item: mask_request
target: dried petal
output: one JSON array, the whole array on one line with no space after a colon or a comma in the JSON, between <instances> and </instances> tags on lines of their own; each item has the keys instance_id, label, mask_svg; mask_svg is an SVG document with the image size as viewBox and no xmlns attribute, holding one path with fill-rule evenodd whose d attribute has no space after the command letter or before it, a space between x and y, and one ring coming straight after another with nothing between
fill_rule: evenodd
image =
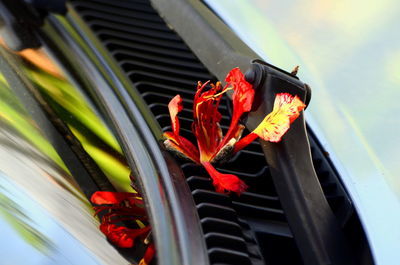
<instances>
[{"instance_id":1,"label":"dried petal","mask_svg":"<svg viewBox=\"0 0 400 265\"><path fill-rule=\"evenodd\" d=\"M236 145L236 140L235 138L231 138L231 139L226 145L222 147L214 157L211 162L216 163L221 163L221 164L228 161L232 156L234 149L235 143Z\"/></svg>"}]
</instances>

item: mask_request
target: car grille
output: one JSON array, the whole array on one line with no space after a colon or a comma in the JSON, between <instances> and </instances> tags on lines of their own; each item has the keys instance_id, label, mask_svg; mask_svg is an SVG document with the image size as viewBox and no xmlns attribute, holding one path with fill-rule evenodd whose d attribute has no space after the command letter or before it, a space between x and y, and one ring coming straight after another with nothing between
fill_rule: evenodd
<instances>
[{"instance_id":1,"label":"car grille","mask_svg":"<svg viewBox=\"0 0 400 265\"><path fill-rule=\"evenodd\" d=\"M180 115L182 135L194 141L191 131L192 114L191 107L197 81L216 80L174 31L170 29L146 0L112 0L72 0L72 5L101 41L105 47L109 51L132 82L133 88L138 90L164 132L171 130L167 104L177 93L183 97L184 108ZM204 169L191 163L180 161L182 169L185 175L196 205L202 226L211 264L303 264L283 211L261 148L258 142L254 142L235 156L231 161L218 168L221 172L236 174L251 187L240 196L216 193ZM315 169L326 197L332 209L344 226L352 212L351 203L324 153L311 133L310 141ZM226 101L219 106L223 116L221 124L223 129L227 129L230 119L229 113L230 103Z\"/></svg>"}]
</instances>

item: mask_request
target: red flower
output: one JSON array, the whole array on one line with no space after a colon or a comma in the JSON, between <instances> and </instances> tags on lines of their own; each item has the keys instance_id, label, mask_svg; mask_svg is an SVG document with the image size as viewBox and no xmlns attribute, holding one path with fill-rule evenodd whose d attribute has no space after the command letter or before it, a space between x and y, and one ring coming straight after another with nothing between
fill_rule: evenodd
<instances>
[{"instance_id":1,"label":"red flower","mask_svg":"<svg viewBox=\"0 0 400 265\"><path fill-rule=\"evenodd\" d=\"M146 226L138 229L130 228L116 224L125 221L145 221L147 220L142 200L135 193L121 192L106 192L98 191L93 194L91 198L92 203L100 205L94 207L97 214L103 211L108 211L101 219L100 229L112 243L121 248L129 248L134 247L135 239L139 237L145 238L150 233L150 226Z\"/></svg>"},{"instance_id":2,"label":"red flower","mask_svg":"<svg viewBox=\"0 0 400 265\"><path fill-rule=\"evenodd\" d=\"M193 109L193 117L192 130L197 139L197 148L187 139L179 135L180 126L177 114L183 109L181 96L177 95L171 100L168 106L171 118L172 126L172 132L164 132L165 139L164 143L167 149L173 151L179 155L192 161L197 164L203 165L213 180L213 184L218 192L235 192L240 195L248 186L236 176L231 174L224 174L220 173L213 167L211 163L225 160L245 147L259 137L266 141L278 142L289 128L291 123L299 116L305 105L297 96L293 96L287 93L281 93L276 95L273 111L265 117L265 118L255 130L241 140L240 139L244 126L239 123L240 117L245 113L250 111L254 96L254 91L251 84L246 81L239 68L234 68L228 74L225 80L227 84L223 89L220 82L210 84L211 88L205 91L205 88L209 81L203 84L199 82L197 87L197 91L194 98ZM231 123L227 132L224 137L219 124L222 116L218 110L219 103L222 97L225 92L233 89L233 111Z\"/></svg>"}]
</instances>

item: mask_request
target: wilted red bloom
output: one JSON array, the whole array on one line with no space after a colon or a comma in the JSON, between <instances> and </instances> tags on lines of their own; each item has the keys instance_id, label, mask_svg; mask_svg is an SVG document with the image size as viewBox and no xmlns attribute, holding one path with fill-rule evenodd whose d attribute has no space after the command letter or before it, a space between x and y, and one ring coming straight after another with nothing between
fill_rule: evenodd
<instances>
[{"instance_id":1,"label":"wilted red bloom","mask_svg":"<svg viewBox=\"0 0 400 265\"><path fill-rule=\"evenodd\" d=\"M232 191L238 194L242 193L248 186L236 176L231 174L223 174L219 172L213 167L212 163L224 161L259 137L266 141L278 142L289 128L291 123L299 116L305 105L297 96L293 96L287 93L281 93L276 95L273 111L267 115L257 128L247 136L240 140L244 126L238 122L243 114L250 111L254 96L254 91L251 84L246 81L239 68L234 68L228 74L225 80L227 84L223 89L220 82L210 84L211 88L207 90L205 88L209 81L203 84L199 82L197 87L197 91L194 98L192 131L197 139L197 147L187 139L179 135L180 126L177 115L183 109L182 100L180 95L175 96L170 102L168 106L171 118L172 126L172 132L164 132L165 139L164 143L167 149L171 150L183 157L193 161L194 163L203 165L213 180L213 184L218 192L228 192ZM219 103L224 93L233 88L232 102L233 100L233 110L231 123L227 132L224 137L219 123L222 116L218 110Z\"/></svg>"},{"instance_id":2,"label":"wilted red bloom","mask_svg":"<svg viewBox=\"0 0 400 265\"><path fill-rule=\"evenodd\" d=\"M145 237L146 233L147 235L150 230L149 226L139 229L133 229L109 223L103 223L100 225L100 229L112 243L119 247L124 248L130 248L134 246L134 242L136 238L140 236Z\"/></svg>"},{"instance_id":3,"label":"wilted red bloom","mask_svg":"<svg viewBox=\"0 0 400 265\"><path fill-rule=\"evenodd\" d=\"M109 240L117 246L123 248L129 248L134 247L135 239L139 237L144 238L150 233L150 226L146 226L138 229L130 228L120 225L118 223L129 220L134 221L146 221L147 219L142 200L135 193L123 192L110 192L98 191L93 194L91 198L92 203L100 205L94 207L96 214L103 211L108 211L101 218L100 230L104 233Z\"/></svg>"}]
</instances>

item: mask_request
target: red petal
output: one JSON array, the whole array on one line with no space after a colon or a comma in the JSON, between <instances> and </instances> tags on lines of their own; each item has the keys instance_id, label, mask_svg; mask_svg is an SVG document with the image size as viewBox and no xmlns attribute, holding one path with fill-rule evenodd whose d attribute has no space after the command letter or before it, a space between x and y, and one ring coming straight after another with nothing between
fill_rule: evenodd
<instances>
[{"instance_id":1,"label":"red petal","mask_svg":"<svg viewBox=\"0 0 400 265\"><path fill-rule=\"evenodd\" d=\"M228 74L225 80L227 82L227 86L233 87L234 91L232 96L233 106L233 111L231 123L227 133L222 142L221 145L225 145L235 134L238 129L238 123L240 118L245 112L249 112L251 109L254 97L254 90L251 84L246 81L243 74L239 68L233 68Z\"/></svg>"},{"instance_id":2,"label":"red petal","mask_svg":"<svg viewBox=\"0 0 400 265\"><path fill-rule=\"evenodd\" d=\"M155 248L154 244L150 244L146 250L146 251L143 258L139 263L139 265L146 265L150 264L151 260L153 259L155 252Z\"/></svg>"},{"instance_id":3,"label":"red petal","mask_svg":"<svg viewBox=\"0 0 400 265\"><path fill-rule=\"evenodd\" d=\"M178 117L177 116L180 111L182 111L183 107L182 103L182 99L180 95L176 95L169 103L168 106L171 120L172 128L172 132L168 132L164 133L164 136L167 140L163 142L167 149L176 152L183 157L187 158L197 163L199 160L199 155L198 151L194 145L190 141L183 137L179 135L180 126Z\"/></svg>"},{"instance_id":4,"label":"red petal","mask_svg":"<svg viewBox=\"0 0 400 265\"><path fill-rule=\"evenodd\" d=\"M254 91L252 85L246 81L243 74L239 68L235 68L230 71L226 77L225 81L226 81L228 86L232 86L234 90L232 97L234 108L237 107L237 111L243 111L240 115L244 112L249 112L251 109L254 96Z\"/></svg>"},{"instance_id":5,"label":"red petal","mask_svg":"<svg viewBox=\"0 0 400 265\"><path fill-rule=\"evenodd\" d=\"M230 192L234 192L238 194L239 195L247 189L248 187L245 183L236 176L232 174L223 174L219 172L213 167L211 163L207 162L203 162L202 164L210 175L213 180L213 184L217 192L224 193L227 191Z\"/></svg>"},{"instance_id":6,"label":"red petal","mask_svg":"<svg viewBox=\"0 0 400 265\"><path fill-rule=\"evenodd\" d=\"M133 247L134 243L134 238L127 237L125 231L128 228L117 226L117 225L105 223L100 225L100 229L107 238L110 241L117 246L123 248L129 248Z\"/></svg>"},{"instance_id":7,"label":"red petal","mask_svg":"<svg viewBox=\"0 0 400 265\"><path fill-rule=\"evenodd\" d=\"M210 160L216 152L222 137L222 132L220 128L219 123L222 117L218 110L219 103L222 97L225 92L218 93L221 89L221 85L219 82L215 85L211 84L211 89L204 92L202 92L205 86L200 83L198 85L198 89L194 99L194 121L192 125L192 130L197 140L197 144L199 149L201 161L210 161Z\"/></svg>"},{"instance_id":8,"label":"red petal","mask_svg":"<svg viewBox=\"0 0 400 265\"><path fill-rule=\"evenodd\" d=\"M203 89L210 83L210 80L209 80L203 84L199 81L197 85L197 88L193 103L193 117L195 121L197 118L196 114L197 114L196 110L197 104L196 104L199 100L199 98L202 93Z\"/></svg>"},{"instance_id":9,"label":"red petal","mask_svg":"<svg viewBox=\"0 0 400 265\"><path fill-rule=\"evenodd\" d=\"M245 137L241 139L236 143L234 147L234 151L232 152L236 153L244 148L256 139L258 138L258 135L254 133L251 133L245 136Z\"/></svg>"},{"instance_id":10,"label":"red petal","mask_svg":"<svg viewBox=\"0 0 400 265\"><path fill-rule=\"evenodd\" d=\"M179 96L181 95L177 95L169 102L168 107L170 115L172 127L174 134L179 135L180 126L178 117L177 116L180 111L182 111L183 107L182 102L182 98Z\"/></svg>"},{"instance_id":11,"label":"red petal","mask_svg":"<svg viewBox=\"0 0 400 265\"><path fill-rule=\"evenodd\" d=\"M284 134L286 133L289 128L291 123L300 115L300 111L304 109L305 105L297 96L293 96L287 93L279 93L275 98L273 111L264 118L264 119L253 132L261 138L266 141L279 142Z\"/></svg>"},{"instance_id":12,"label":"red petal","mask_svg":"<svg viewBox=\"0 0 400 265\"><path fill-rule=\"evenodd\" d=\"M118 204L122 202L122 201L131 197L135 197L137 196L133 193L127 192L116 192L100 191L96 191L91 197L91 201L92 203L100 205L105 204Z\"/></svg>"},{"instance_id":13,"label":"red petal","mask_svg":"<svg viewBox=\"0 0 400 265\"><path fill-rule=\"evenodd\" d=\"M132 229L121 226L118 226L114 224L105 223L100 225L100 230L106 235L107 239L117 246L123 248L130 248L134 246L134 242L136 238L140 236L145 234L150 231L150 227L149 226L139 229Z\"/></svg>"},{"instance_id":14,"label":"red petal","mask_svg":"<svg viewBox=\"0 0 400 265\"><path fill-rule=\"evenodd\" d=\"M138 194L126 192L108 192L98 191L93 194L91 198L92 203L100 205L94 207L95 215L99 214L102 210L103 211L109 210L104 216L110 220L113 217L121 215L129 215L141 220L146 219L146 214L142 199L138 198L137 195ZM127 202L129 204L122 204L123 201Z\"/></svg>"},{"instance_id":15,"label":"red petal","mask_svg":"<svg viewBox=\"0 0 400 265\"><path fill-rule=\"evenodd\" d=\"M164 136L167 140L163 142L167 149L176 152L183 157L191 160L196 163L199 163L199 153L196 147L188 140L184 137L175 134L171 132L166 132L165 131Z\"/></svg>"}]
</instances>

